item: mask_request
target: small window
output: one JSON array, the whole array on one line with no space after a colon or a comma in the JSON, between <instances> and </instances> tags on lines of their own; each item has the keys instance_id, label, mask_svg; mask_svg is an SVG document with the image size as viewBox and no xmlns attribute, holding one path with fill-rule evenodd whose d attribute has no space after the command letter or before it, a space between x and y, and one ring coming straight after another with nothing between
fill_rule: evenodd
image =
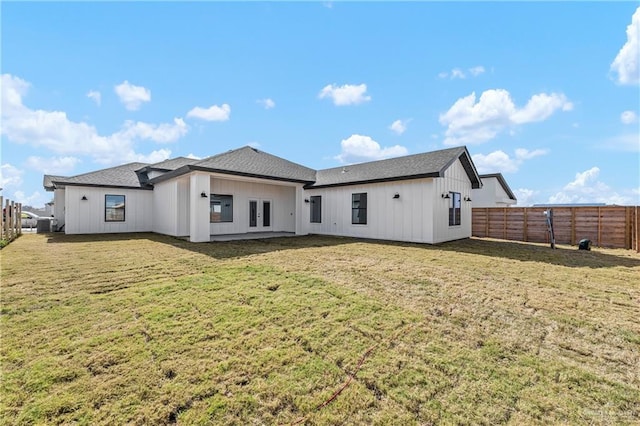
<instances>
[{"instance_id":1,"label":"small window","mask_svg":"<svg viewBox=\"0 0 640 426\"><path fill-rule=\"evenodd\" d=\"M125 222L125 195L105 195L105 222Z\"/></svg>"},{"instance_id":2,"label":"small window","mask_svg":"<svg viewBox=\"0 0 640 426\"><path fill-rule=\"evenodd\" d=\"M353 193L352 196L352 224L367 224L367 193Z\"/></svg>"},{"instance_id":3,"label":"small window","mask_svg":"<svg viewBox=\"0 0 640 426\"><path fill-rule=\"evenodd\" d=\"M210 199L210 223L227 222L233 222L233 196L229 195L225 195L211 194Z\"/></svg>"},{"instance_id":4,"label":"small window","mask_svg":"<svg viewBox=\"0 0 640 426\"><path fill-rule=\"evenodd\" d=\"M310 211L310 223L321 223L321 206L322 196L311 196L310 199L311 208Z\"/></svg>"},{"instance_id":5,"label":"small window","mask_svg":"<svg viewBox=\"0 0 640 426\"><path fill-rule=\"evenodd\" d=\"M461 225L461 194L456 192L450 192L450 196L449 219L449 226L454 226Z\"/></svg>"}]
</instances>

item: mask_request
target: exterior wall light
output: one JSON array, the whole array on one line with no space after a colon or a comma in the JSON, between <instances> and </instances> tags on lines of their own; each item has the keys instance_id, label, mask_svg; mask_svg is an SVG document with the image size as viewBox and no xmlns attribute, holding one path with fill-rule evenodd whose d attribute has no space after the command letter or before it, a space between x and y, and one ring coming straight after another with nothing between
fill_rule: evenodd
<instances>
[{"instance_id":1,"label":"exterior wall light","mask_svg":"<svg viewBox=\"0 0 640 426\"><path fill-rule=\"evenodd\" d=\"M445 199L449 199L450 197L449 193L444 193L440 196Z\"/></svg>"},{"instance_id":2,"label":"exterior wall light","mask_svg":"<svg viewBox=\"0 0 640 426\"><path fill-rule=\"evenodd\" d=\"M468 196L467 195L464 199L465 201L470 202L473 200Z\"/></svg>"},{"instance_id":3,"label":"exterior wall light","mask_svg":"<svg viewBox=\"0 0 640 426\"><path fill-rule=\"evenodd\" d=\"M399 193L395 193L395 196L394 194L393 199L399 199L400 197Z\"/></svg>"},{"instance_id":4,"label":"exterior wall light","mask_svg":"<svg viewBox=\"0 0 640 426\"><path fill-rule=\"evenodd\" d=\"M89 199L85 196L87 195L83 195L81 199L82 201L86 201Z\"/></svg>"},{"instance_id":5,"label":"exterior wall light","mask_svg":"<svg viewBox=\"0 0 640 426\"><path fill-rule=\"evenodd\" d=\"M305 198L304 201L305 203L309 203L310 202L309 199Z\"/></svg>"},{"instance_id":6,"label":"exterior wall light","mask_svg":"<svg viewBox=\"0 0 640 426\"><path fill-rule=\"evenodd\" d=\"M205 193L207 192L202 191L201 193L201 197L203 198L207 198L209 196Z\"/></svg>"}]
</instances>

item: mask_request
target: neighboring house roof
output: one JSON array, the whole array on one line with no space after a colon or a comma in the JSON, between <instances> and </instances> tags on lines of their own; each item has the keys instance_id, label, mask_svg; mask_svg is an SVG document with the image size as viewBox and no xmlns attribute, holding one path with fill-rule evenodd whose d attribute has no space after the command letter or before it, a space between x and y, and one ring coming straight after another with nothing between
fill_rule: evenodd
<instances>
[{"instance_id":1,"label":"neighboring house roof","mask_svg":"<svg viewBox=\"0 0 640 426\"><path fill-rule=\"evenodd\" d=\"M312 183L315 179L316 171L301 165L261 151L251 147L248 146L203 159L195 163L186 165L166 174L150 180L151 183L160 182L196 170L270 179L303 183Z\"/></svg>"},{"instance_id":2,"label":"neighboring house roof","mask_svg":"<svg viewBox=\"0 0 640 426\"><path fill-rule=\"evenodd\" d=\"M465 147L457 147L448 149L370 162L363 163L328 169L318 171L315 182L308 188L314 188L360 184L431 177L443 177L446 169L459 159L468 175L473 188L481 188L481 181Z\"/></svg>"},{"instance_id":3,"label":"neighboring house roof","mask_svg":"<svg viewBox=\"0 0 640 426\"><path fill-rule=\"evenodd\" d=\"M480 175L480 179L496 178L497 180L500 184L505 192L506 192L510 199L517 201L517 199L504 178L501 173L496 173L492 174L486 174Z\"/></svg>"},{"instance_id":4,"label":"neighboring house roof","mask_svg":"<svg viewBox=\"0 0 640 426\"><path fill-rule=\"evenodd\" d=\"M53 191L54 187L53 180L57 180L66 179L68 178L66 176L50 175L44 175L43 182L43 184L44 188L48 191Z\"/></svg>"},{"instance_id":5,"label":"neighboring house roof","mask_svg":"<svg viewBox=\"0 0 640 426\"><path fill-rule=\"evenodd\" d=\"M442 150L322 170L318 171L247 146L200 160L180 157L153 164L132 163L70 177L44 175L44 187L48 190L53 190L57 186L71 185L151 189L153 184L195 171L201 171L292 182L303 183L308 188L315 188L433 177L443 177L445 172L455 161L460 160L471 182L473 188L481 188L481 182L466 147L451 148ZM151 179L147 179L147 173L152 170L166 171L163 175Z\"/></svg>"},{"instance_id":6,"label":"neighboring house roof","mask_svg":"<svg viewBox=\"0 0 640 426\"><path fill-rule=\"evenodd\" d=\"M50 176L45 176L44 182L50 181L52 189L58 186L64 186L68 185L83 186L115 187L122 188L152 189L140 181L136 171L146 166L144 163L129 163L127 164L70 177Z\"/></svg>"}]
</instances>

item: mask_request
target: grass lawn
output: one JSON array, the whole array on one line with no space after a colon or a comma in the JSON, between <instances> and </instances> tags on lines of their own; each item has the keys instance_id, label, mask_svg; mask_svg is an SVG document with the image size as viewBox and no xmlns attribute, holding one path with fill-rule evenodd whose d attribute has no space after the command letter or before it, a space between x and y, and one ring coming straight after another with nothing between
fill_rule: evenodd
<instances>
[{"instance_id":1,"label":"grass lawn","mask_svg":"<svg viewBox=\"0 0 640 426\"><path fill-rule=\"evenodd\" d=\"M5 424L374 424L584 424L611 425L640 423L640 255L632 251L599 249L588 252L565 246L553 251L548 246L481 239L473 239L432 246L316 236L203 244L196 244L153 234L86 236L26 234L1 250L0 423Z\"/></svg>"}]
</instances>

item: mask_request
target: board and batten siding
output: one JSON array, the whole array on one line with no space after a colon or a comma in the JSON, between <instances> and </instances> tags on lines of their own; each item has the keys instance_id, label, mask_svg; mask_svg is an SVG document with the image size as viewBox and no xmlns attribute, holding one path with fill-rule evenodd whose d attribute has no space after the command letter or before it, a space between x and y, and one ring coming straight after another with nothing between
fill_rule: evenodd
<instances>
[{"instance_id":1,"label":"board and batten siding","mask_svg":"<svg viewBox=\"0 0 640 426\"><path fill-rule=\"evenodd\" d=\"M210 229L211 235L219 235L251 232L255 229L249 228L249 200L258 200L260 210L262 201L271 201L271 222L270 231L279 232L296 232L296 187L302 185L291 183L268 183L264 180L248 178L242 179L234 179L221 175L215 175L211 177L210 193L220 195L233 195L233 222L210 223ZM254 231L264 231L261 228Z\"/></svg>"},{"instance_id":2,"label":"board and batten siding","mask_svg":"<svg viewBox=\"0 0 640 426\"><path fill-rule=\"evenodd\" d=\"M178 179L161 182L155 185L153 193L153 206L154 210L153 221L153 232L174 236L189 236L189 178L182 177Z\"/></svg>"},{"instance_id":3,"label":"board and batten siding","mask_svg":"<svg viewBox=\"0 0 640 426\"><path fill-rule=\"evenodd\" d=\"M70 234L122 233L131 232L151 232L153 221L153 192L149 190L144 190L94 187L66 186L65 191L65 233ZM105 195L125 195L125 222L105 222ZM83 196L88 199L82 200Z\"/></svg>"},{"instance_id":4,"label":"board and batten siding","mask_svg":"<svg viewBox=\"0 0 640 426\"><path fill-rule=\"evenodd\" d=\"M304 198L308 199L312 196L321 196L321 223L310 223L311 203L304 203L302 213L305 217L306 233L390 240L414 242L432 242L432 220L433 178L411 180L313 189L304 190ZM352 224L352 196L356 193L367 193L367 224ZM397 192L400 198L393 198Z\"/></svg>"},{"instance_id":5,"label":"board and batten siding","mask_svg":"<svg viewBox=\"0 0 640 426\"><path fill-rule=\"evenodd\" d=\"M434 186L435 189L434 198L433 224L434 228L433 243L438 243L471 237L472 229L472 203L463 199L471 196L471 183L467 174L459 159L445 170L444 177L435 179ZM461 225L449 226L449 209L451 200L443 198L442 195L450 192L457 192L461 194Z\"/></svg>"},{"instance_id":6,"label":"board and batten siding","mask_svg":"<svg viewBox=\"0 0 640 426\"><path fill-rule=\"evenodd\" d=\"M58 188L54 190L54 199L53 214L55 219L55 223L56 229L61 229L65 224L65 200L66 196L65 189Z\"/></svg>"}]
</instances>

